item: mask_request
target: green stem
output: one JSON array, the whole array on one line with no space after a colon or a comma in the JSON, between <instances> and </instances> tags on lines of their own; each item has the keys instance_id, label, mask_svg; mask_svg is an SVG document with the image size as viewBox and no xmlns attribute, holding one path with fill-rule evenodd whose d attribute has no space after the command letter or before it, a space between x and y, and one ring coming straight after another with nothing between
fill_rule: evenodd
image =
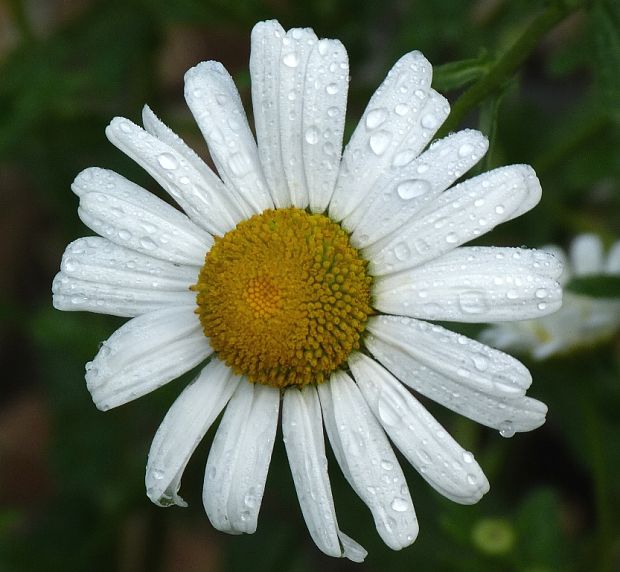
<instances>
[{"instance_id":1,"label":"green stem","mask_svg":"<svg viewBox=\"0 0 620 572\"><path fill-rule=\"evenodd\" d=\"M533 18L529 25L518 38L490 67L488 73L466 90L453 105L450 116L444 124L440 133L442 135L455 130L465 117L481 102L502 87L505 82L511 78L525 60L536 47L543 36L567 15L580 6L580 2L569 3L569 2L556 1L551 3L546 9Z\"/></svg>"}]
</instances>

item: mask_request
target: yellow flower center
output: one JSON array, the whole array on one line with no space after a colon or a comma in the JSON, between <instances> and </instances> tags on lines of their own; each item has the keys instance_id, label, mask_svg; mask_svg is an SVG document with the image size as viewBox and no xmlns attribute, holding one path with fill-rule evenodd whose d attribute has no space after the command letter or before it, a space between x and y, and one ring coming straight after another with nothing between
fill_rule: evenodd
<instances>
[{"instance_id":1,"label":"yellow flower center","mask_svg":"<svg viewBox=\"0 0 620 572\"><path fill-rule=\"evenodd\" d=\"M322 383L328 379L331 372L345 364L350 353L359 347L368 317L372 313L370 295L372 278L366 272L367 263L350 244L348 234L338 225L324 215L312 214L295 208L266 211L240 223L222 237L216 237L214 246L207 254L196 285L192 287L197 293L198 314L204 331L218 357L237 373L244 375L253 382L279 387Z\"/></svg>"}]
</instances>

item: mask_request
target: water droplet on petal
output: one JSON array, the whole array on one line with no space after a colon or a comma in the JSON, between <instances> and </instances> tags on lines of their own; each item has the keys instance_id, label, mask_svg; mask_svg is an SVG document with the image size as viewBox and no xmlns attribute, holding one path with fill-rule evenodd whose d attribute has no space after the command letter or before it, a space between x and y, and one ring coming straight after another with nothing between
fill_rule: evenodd
<instances>
[{"instance_id":1,"label":"water droplet on petal","mask_svg":"<svg viewBox=\"0 0 620 572\"><path fill-rule=\"evenodd\" d=\"M507 438L513 437L515 433L514 427L511 421L507 420L500 424L499 428L499 432L502 437Z\"/></svg>"},{"instance_id":2,"label":"water droplet on petal","mask_svg":"<svg viewBox=\"0 0 620 572\"><path fill-rule=\"evenodd\" d=\"M168 153L161 153L157 158L160 165L163 169L170 170L175 170L178 166L178 162L176 158L172 154Z\"/></svg>"},{"instance_id":3,"label":"water droplet on petal","mask_svg":"<svg viewBox=\"0 0 620 572\"><path fill-rule=\"evenodd\" d=\"M375 132L370 138L369 143L372 152L379 156L383 154L386 150L390 143L392 138L392 134L390 132L383 130Z\"/></svg>"},{"instance_id":4,"label":"water droplet on petal","mask_svg":"<svg viewBox=\"0 0 620 572\"><path fill-rule=\"evenodd\" d=\"M394 248L394 255L398 260L403 261L409 258L411 253L408 245L404 242L399 242L401 243L396 244Z\"/></svg>"},{"instance_id":5,"label":"water droplet on petal","mask_svg":"<svg viewBox=\"0 0 620 572\"><path fill-rule=\"evenodd\" d=\"M334 106L327 108L327 115L332 118L333 118L337 116L339 112L339 108Z\"/></svg>"},{"instance_id":6,"label":"water droplet on petal","mask_svg":"<svg viewBox=\"0 0 620 572\"><path fill-rule=\"evenodd\" d=\"M390 471L393 469L394 465L391 461L387 460L382 460L380 464L382 469L386 471Z\"/></svg>"},{"instance_id":7,"label":"water droplet on petal","mask_svg":"<svg viewBox=\"0 0 620 572\"><path fill-rule=\"evenodd\" d=\"M140 244L144 249L149 250L154 250L157 246L153 240L149 238L143 238L140 240Z\"/></svg>"},{"instance_id":8,"label":"water droplet on petal","mask_svg":"<svg viewBox=\"0 0 620 572\"><path fill-rule=\"evenodd\" d=\"M388 116L388 111L384 108L377 108L372 110L367 114L366 119L366 125L368 129L374 129L381 125L385 121Z\"/></svg>"},{"instance_id":9,"label":"water droplet on petal","mask_svg":"<svg viewBox=\"0 0 620 572\"><path fill-rule=\"evenodd\" d=\"M311 127L306 130L305 135L305 139L308 143L312 145L316 144L319 140L319 132L317 128L315 127Z\"/></svg>"},{"instance_id":10,"label":"water droplet on petal","mask_svg":"<svg viewBox=\"0 0 620 572\"><path fill-rule=\"evenodd\" d=\"M409 111L409 106L401 103L402 104L397 104L394 109L395 113L400 116L402 116L406 115Z\"/></svg>"},{"instance_id":11,"label":"water droplet on petal","mask_svg":"<svg viewBox=\"0 0 620 572\"><path fill-rule=\"evenodd\" d=\"M290 52L284 56L282 62L287 66L292 68L296 67L299 63L299 58L296 52Z\"/></svg>"},{"instance_id":12,"label":"water droplet on petal","mask_svg":"<svg viewBox=\"0 0 620 572\"><path fill-rule=\"evenodd\" d=\"M399 497L395 497L391 503L391 507L394 511L399 512L403 512L409 509L409 503L404 499Z\"/></svg>"},{"instance_id":13,"label":"water droplet on petal","mask_svg":"<svg viewBox=\"0 0 620 572\"><path fill-rule=\"evenodd\" d=\"M331 95L335 95L339 90L338 84L334 83L332 83L327 85L325 89L326 89L327 94Z\"/></svg>"},{"instance_id":14,"label":"water droplet on petal","mask_svg":"<svg viewBox=\"0 0 620 572\"><path fill-rule=\"evenodd\" d=\"M464 143L459 147L458 152L459 157L465 157L469 155L471 155L474 150L474 148L471 144L467 143Z\"/></svg>"},{"instance_id":15,"label":"water droplet on petal","mask_svg":"<svg viewBox=\"0 0 620 572\"><path fill-rule=\"evenodd\" d=\"M412 179L401 182L397 187L397 192L401 199L408 200L423 195L432 189L428 181L416 179Z\"/></svg>"},{"instance_id":16,"label":"water droplet on petal","mask_svg":"<svg viewBox=\"0 0 620 572\"><path fill-rule=\"evenodd\" d=\"M132 238L132 234L128 230L123 229L119 230L118 235L120 239L126 241L131 239Z\"/></svg>"}]
</instances>

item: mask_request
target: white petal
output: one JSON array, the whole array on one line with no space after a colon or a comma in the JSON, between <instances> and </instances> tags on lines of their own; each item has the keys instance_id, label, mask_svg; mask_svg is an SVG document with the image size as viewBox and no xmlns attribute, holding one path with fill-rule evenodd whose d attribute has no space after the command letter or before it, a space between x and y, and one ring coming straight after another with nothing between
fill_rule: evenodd
<instances>
[{"instance_id":1,"label":"white petal","mask_svg":"<svg viewBox=\"0 0 620 572\"><path fill-rule=\"evenodd\" d=\"M563 268L553 255L544 251L513 248L481 247L460 247L438 258L406 271L376 278L374 290L375 307L382 312L428 319L467 322L493 322L537 318L556 311L562 304L562 290L557 280Z\"/></svg>"},{"instance_id":2,"label":"white petal","mask_svg":"<svg viewBox=\"0 0 620 572\"><path fill-rule=\"evenodd\" d=\"M200 267L162 261L136 252L99 237L85 237L76 240L68 245L63 255L60 269L67 275L78 279L104 283L121 287L133 287L157 290L187 291L189 286L197 282Z\"/></svg>"},{"instance_id":3,"label":"white petal","mask_svg":"<svg viewBox=\"0 0 620 572\"><path fill-rule=\"evenodd\" d=\"M279 120L282 161L290 195L292 205L301 208L307 208L309 201L309 193L305 175L302 150L303 146L303 133L305 98L305 79L308 60L312 47L317 43L317 37L311 29L296 28L288 31L282 42L279 95Z\"/></svg>"},{"instance_id":4,"label":"white petal","mask_svg":"<svg viewBox=\"0 0 620 572\"><path fill-rule=\"evenodd\" d=\"M378 179L374 186L357 208L343 222L343 226L353 232L351 238L354 245L359 248L365 247L395 230L421 210L477 163L487 150L488 142L485 136L475 130L465 130L450 135L433 143L428 150L415 159L411 154L396 155L401 158L398 166L388 169Z\"/></svg>"},{"instance_id":5,"label":"white petal","mask_svg":"<svg viewBox=\"0 0 620 572\"><path fill-rule=\"evenodd\" d=\"M222 235L236 226L245 216L238 200L208 168L196 170L195 161L188 161L186 155L124 118L116 117L105 130L109 140L148 172L175 200L195 223L211 233Z\"/></svg>"},{"instance_id":6,"label":"white petal","mask_svg":"<svg viewBox=\"0 0 620 572\"><path fill-rule=\"evenodd\" d=\"M96 168L90 168L78 174L71 188L80 198L78 213L82 221L91 229L115 243L159 259L182 264L201 266L204 262L204 258L213 243L212 237L194 224L183 214L157 197L112 171Z\"/></svg>"},{"instance_id":7,"label":"white petal","mask_svg":"<svg viewBox=\"0 0 620 572\"><path fill-rule=\"evenodd\" d=\"M251 41L250 69L254 118L260 161L274 202L277 208L285 208L292 205L282 159L282 153L279 106L280 102L280 76L282 40L286 33L277 21L271 20L257 23L252 30Z\"/></svg>"},{"instance_id":8,"label":"white petal","mask_svg":"<svg viewBox=\"0 0 620 572\"><path fill-rule=\"evenodd\" d=\"M307 64L303 96L302 151L304 170L309 192L309 205L312 212L322 212L326 210L334 190L341 160L349 75L348 58L346 50L339 40L322 39L314 45Z\"/></svg>"},{"instance_id":9,"label":"white petal","mask_svg":"<svg viewBox=\"0 0 620 572\"><path fill-rule=\"evenodd\" d=\"M195 294L189 290L190 285L196 283L199 269L194 266L174 264L149 257L130 250L99 237L87 237L76 240L67 247L61 261L61 271L55 278L52 286L54 307L63 310L84 310L121 316L134 316L165 307L191 305L195 300Z\"/></svg>"},{"instance_id":10,"label":"white petal","mask_svg":"<svg viewBox=\"0 0 620 572\"><path fill-rule=\"evenodd\" d=\"M513 165L496 169L468 180L447 190L415 217L396 231L363 250L363 254L370 260L369 271L375 275L401 271L438 257L464 243L487 232L499 224L518 216L535 205L541 197L540 185L532 169L525 165Z\"/></svg>"},{"instance_id":11,"label":"white petal","mask_svg":"<svg viewBox=\"0 0 620 572\"><path fill-rule=\"evenodd\" d=\"M300 505L309 532L318 548L327 555L339 557L343 556L357 562L363 561L367 553L362 547L339 530L328 476L325 452L321 412L316 389L310 385L300 390L295 388L287 389L284 394L282 428L288 458Z\"/></svg>"},{"instance_id":12,"label":"white petal","mask_svg":"<svg viewBox=\"0 0 620 572\"><path fill-rule=\"evenodd\" d=\"M219 530L234 534L255 532L273 447L279 411L280 393L278 389L248 382L244 377L227 407L214 439L207 461L203 490L203 501L207 515L213 526Z\"/></svg>"},{"instance_id":13,"label":"white petal","mask_svg":"<svg viewBox=\"0 0 620 572\"><path fill-rule=\"evenodd\" d=\"M181 291L152 290L128 286L120 287L104 283L80 280L61 272L55 276L52 286L53 298L53 304L56 309L67 311L87 311L123 317L133 317L164 308L191 305L195 300L196 294L188 290Z\"/></svg>"},{"instance_id":14,"label":"white petal","mask_svg":"<svg viewBox=\"0 0 620 572\"><path fill-rule=\"evenodd\" d=\"M101 347L94 360L86 365L86 380L88 388L97 407L104 410L121 405L152 391L174 379L196 366L210 355L212 351L195 312L195 306L187 306L159 310L133 318L116 331Z\"/></svg>"},{"instance_id":15,"label":"white petal","mask_svg":"<svg viewBox=\"0 0 620 572\"><path fill-rule=\"evenodd\" d=\"M591 234L583 234L574 239L570 247L570 257L573 270L575 275L579 276L591 274L600 274L603 270L603 247L601 239L597 235Z\"/></svg>"},{"instance_id":16,"label":"white petal","mask_svg":"<svg viewBox=\"0 0 620 572\"><path fill-rule=\"evenodd\" d=\"M343 154L343 164L329 210L331 218L340 221L354 210L385 170L402 163L403 154L414 158L423 150L449 113L449 105L443 97L430 88L432 67L420 52L412 52L402 57L390 71L382 84L373 95Z\"/></svg>"},{"instance_id":17,"label":"white petal","mask_svg":"<svg viewBox=\"0 0 620 572\"><path fill-rule=\"evenodd\" d=\"M620 241L616 241L612 246L608 254L606 263L605 268L606 273L611 274L620 274Z\"/></svg>"},{"instance_id":18,"label":"white petal","mask_svg":"<svg viewBox=\"0 0 620 572\"><path fill-rule=\"evenodd\" d=\"M369 406L393 442L427 482L440 493L453 501L464 504L475 504L489 489L489 484L480 466L476 463L472 454L464 450L443 428L423 406L387 371L369 357L356 353L349 360L349 366Z\"/></svg>"},{"instance_id":19,"label":"white petal","mask_svg":"<svg viewBox=\"0 0 620 572\"><path fill-rule=\"evenodd\" d=\"M409 491L399 464L383 430L373 415L353 380L343 372L335 372L329 381L318 386L325 427L336 458L345 476L355 491L371 510L378 533L390 548L397 550L409 545L415 540L418 532L418 525Z\"/></svg>"},{"instance_id":20,"label":"white petal","mask_svg":"<svg viewBox=\"0 0 620 572\"><path fill-rule=\"evenodd\" d=\"M145 480L147 495L156 504L162 506L176 505L188 506L178 494L183 472L191 456L209 428L225 406L242 378L233 374L229 367L215 358L201 371L198 377L185 388L169 410L156 433L149 452Z\"/></svg>"},{"instance_id":21,"label":"white petal","mask_svg":"<svg viewBox=\"0 0 620 572\"><path fill-rule=\"evenodd\" d=\"M240 97L231 77L219 62L202 62L185 73L185 98L208 144L211 155L221 178L230 188L234 188L245 202L247 216L259 213L274 206L262 172L255 142L247 121Z\"/></svg>"},{"instance_id":22,"label":"white petal","mask_svg":"<svg viewBox=\"0 0 620 572\"><path fill-rule=\"evenodd\" d=\"M192 149L174 132L158 118L148 105L144 105L142 113L142 120L144 128L147 132L174 149L204 177L208 181L217 176L204 161L200 158L196 152Z\"/></svg>"},{"instance_id":23,"label":"white petal","mask_svg":"<svg viewBox=\"0 0 620 572\"><path fill-rule=\"evenodd\" d=\"M544 424L547 407L539 401L518 394L514 397L507 397L496 383L490 382L488 375L471 374L476 368L474 360L480 355L500 360L496 365L490 358L486 369L498 372L500 379L507 379L507 383L522 376L518 371L518 366L507 356L499 356L490 348L482 349L482 345L463 336L459 337L465 347L472 348L471 359L464 376L457 370L455 376L443 362L432 360L432 348L427 348L425 352L418 351L416 344L421 338L419 332L423 329L419 322L411 319L382 316L371 321L368 328L372 333L365 339L366 345L373 355L393 374L401 381L413 389L447 407L482 424L499 430L506 434L532 430ZM440 327L426 325L435 330L438 344L440 332L451 345L451 339ZM466 359L464 355L456 359Z\"/></svg>"}]
</instances>

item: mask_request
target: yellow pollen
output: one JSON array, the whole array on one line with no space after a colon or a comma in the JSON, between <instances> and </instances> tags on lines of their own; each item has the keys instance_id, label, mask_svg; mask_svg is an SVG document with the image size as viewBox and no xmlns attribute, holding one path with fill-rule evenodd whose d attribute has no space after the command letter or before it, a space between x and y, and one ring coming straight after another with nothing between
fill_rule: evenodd
<instances>
[{"instance_id":1,"label":"yellow pollen","mask_svg":"<svg viewBox=\"0 0 620 572\"><path fill-rule=\"evenodd\" d=\"M245 375L252 382L279 387L322 383L328 379L331 372L344 365L351 352L359 347L371 308L371 278L366 271L367 263L351 245L346 231L324 215L312 214L295 208L266 211L240 223L223 237L216 237L214 246L207 254L196 285L191 288L197 292L197 310L203 330L218 357L238 374Z\"/></svg>"}]
</instances>

